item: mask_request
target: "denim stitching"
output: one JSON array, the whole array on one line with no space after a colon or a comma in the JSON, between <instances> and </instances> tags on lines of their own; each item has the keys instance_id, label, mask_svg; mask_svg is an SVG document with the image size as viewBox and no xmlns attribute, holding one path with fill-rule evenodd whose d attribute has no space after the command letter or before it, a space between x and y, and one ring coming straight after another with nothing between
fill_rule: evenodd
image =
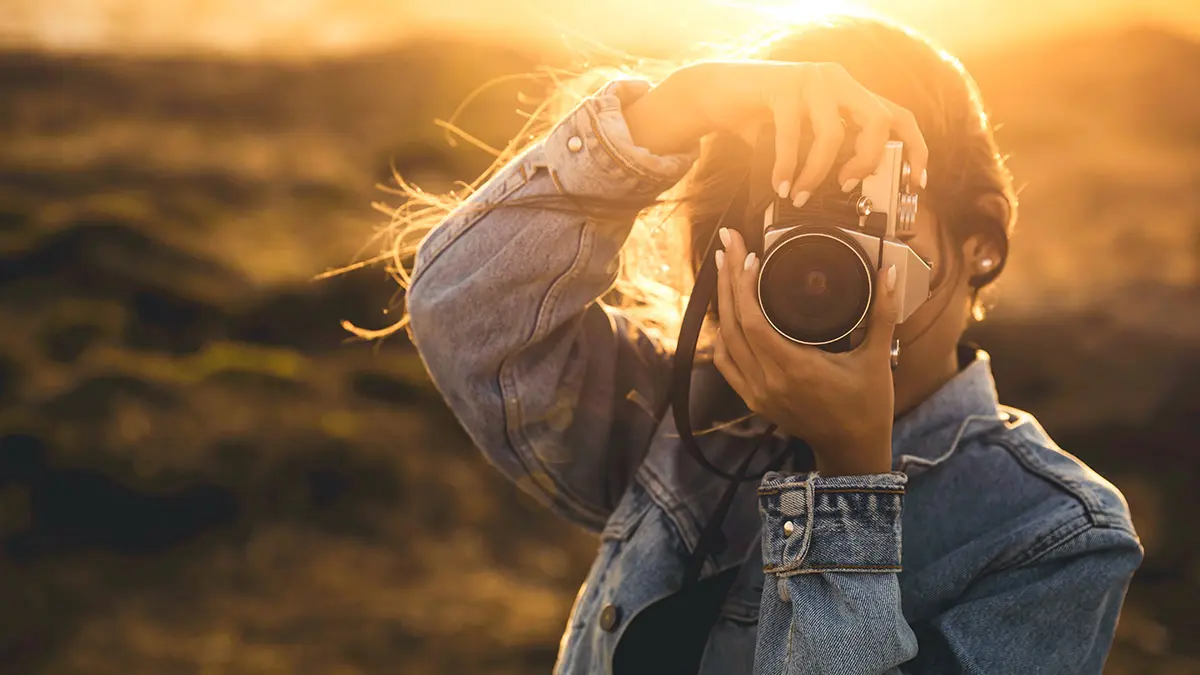
<instances>
[{"instance_id":1,"label":"denim stitching","mask_svg":"<svg viewBox=\"0 0 1200 675\"><path fill-rule=\"evenodd\" d=\"M1035 562L1043 558L1049 553L1092 527L1085 514L1081 514L1060 524L1050 531L1042 535L1021 553L1010 560L997 566L994 571L998 572L1021 567Z\"/></svg>"},{"instance_id":2,"label":"denim stitching","mask_svg":"<svg viewBox=\"0 0 1200 675\"><path fill-rule=\"evenodd\" d=\"M456 223L454 214L432 231L425 239L425 244L434 243L435 247L431 249L418 251L417 259L424 258L426 262L414 269L409 282L408 292L411 292L419 279L425 276L425 272L441 255L448 247L457 241L469 231L485 216L489 213L489 209L482 208L482 203L479 207L471 207L471 212L461 212L456 215L466 220ZM494 207L504 202L522 188L528 185L529 181L522 172L522 181L513 180L515 176L510 176L504 180L500 193L488 206ZM439 237L438 232L450 232L446 235ZM421 249L428 248L422 244ZM510 181L513 185L509 186Z\"/></svg>"},{"instance_id":3,"label":"denim stitching","mask_svg":"<svg viewBox=\"0 0 1200 675\"><path fill-rule=\"evenodd\" d=\"M661 182L653 176L649 175L623 156L607 136L596 112L589 106L584 107L589 119L594 133L600 146L620 167L624 169L634 177L649 181L653 183Z\"/></svg>"},{"instance_id":4,"label":"denim stitching","mask_svg":"<svg viewBox=\"0 0 1200 675\"><path fill-rule=\"evenodd\" d=\"M1094 503L1090 496L1079 490L1073 482L1065 479L1038 459L1025 448L1006 439L997 439L998 444L1008 450L1010 454L1023 466L1028 470L1054 484L1071 496L1082 505L1092 525L1097 523L1100 505ZM1047 450L1054 451L1053 448L1040 447Z\"/></svg>"},{"instance_id":5,"label":"denim stitching","mask_svg":"<svg viewBox=\"0 0 1200 675\"><path fill-rule=\"evenodd\" d=\"M585 266L581 262L591 255L594 243L594 237L590 221L585 221L580 233L577 251L576 255L569 267L551 284L541 304L535 323L535 329L526 344L540 339L545 331L543 324L554 308L563 288L580 273Z\"/></svg>"},{"instance_id":6,"label":"denim stitching","mask_svg":"<svg viewBox=\"0 0 1200 675\"><path fill-rule=\"evenodd\" d=\"M553 168L549 168L548 173L557 191L561 195L566 196L567 194L556 172Z\"/></svg>"},{"instance_id":7,"label":"denim stitching","mask_svg":"<svg viewBox=\"0 0 1200 675\"><path fill-rule=\"evenodd\" d=\"M793 639L795 628L795 611L794 607L789 611L790 617L788 631L788 635L784 665L784 671L783 675L787 675L791 670L791 666L793 662L792 656L793 644Z\"/></svg>"},{"instance_id":8,"label":"denim stitching","mask_svg":"<svg viewBox=\"0 0 1200 675\"><path fill-rule=\"evenodd\" d=\"M599 528L603 528L607 519L602 512L589 506L575 494L568 484L558 480L549 472L524 433L524 421L520 409L520 398L516 378L512 375L513 365L507 358L499 368L501 389L505 404L508 436L531 480L544 491L549 492L548 487L554 491L548 495L553 502L561 503L599 521ZM580 262L590 250L590 231L585 224L580 233L579 247L570 265L551 285L541 303L532 332L517 351L518 354L527 346L541 337L543 320L549 313L548 309L554 302L556 293L581 267ZM508 414L510 399L515 399L515 403L511 404L512 412ZM528 470L531 465L539 469L536 473ZM511 382L506 388L505 381Z\"/></svg>"},{"instance_id":9,"label":"denim stitching","mask_svg":"<svg viewBox=\"0 0 1200 675\"><path fill-rule=\"evenodd\" d=\"M866 488L862 489L850 488L816 488L816 492L824 494L837 493L868 494L886 494L901 495L905 494L905 489L886 489Z\"/></svg>"},{"instance_id":10,"label":"denim stitching","mask_svg":"<svg viewBox=\"0 0 1200 675\"><path fill-rule=\"evenodd\" d=\"M545 500L569 518L595 531L601 531L608 520L603 512L593 509L570 490L568 485L555 478L531 449L527 448L528 440L522 432L520 405L521 397L512 394L516 389L516 382L510 372L507 361L501 366L498 381L500 385L504 409L507 434L516 456L531 484L539 489ZM531 471L531 460L533 466L539 468L537 472Z\"/></svg>"},{"instance_id":11,"label":"denim stitching","mask_svg":"<svg viewBox=\"0 0 1200 675\"><path fill-rule=\"evenodd\" d=\"M812 483L805 483L806 488L804 491L806 512L803 537L799 549L791 561L785 561L784 568L793 569L802 566L811 546L814 523L815 499Z\"/></svg>"},{"instance_id":12,"label":"denim stitching","mask_svg":"<svg viewBox=\"0 0 1200 675\"><path fill-rule=\"evenodd\" d=\"M914 455L903 454L899 460L899 468L904 471L910 464L929 469L938 465L949 459L957 450L970 423L976 421L993 421L1003 423L996 415L970 415L963 420L947 450L940 455L932 459L927 459Z\"/></svg>"},{"instance_id":13,"label":"denim stitching","mask_svg":"<svg viewBox=\"0 0 1200 675\"><path fill-rule=\"evenodd\" d=\"M686 548L693 550L699 539L699 531L695 526L695 516L687 509L685 504L672 493L666 483L655 473L649 462L643 462L636 475L643 477L643 483L654 500L663 510L667 521L676 531L677 536Z\"/></svg>"}]
</instances>

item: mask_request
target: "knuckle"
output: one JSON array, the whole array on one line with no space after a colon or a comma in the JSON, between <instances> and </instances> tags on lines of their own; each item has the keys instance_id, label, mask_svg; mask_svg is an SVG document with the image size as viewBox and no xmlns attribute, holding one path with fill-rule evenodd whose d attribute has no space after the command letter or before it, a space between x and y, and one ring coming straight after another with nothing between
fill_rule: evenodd
<instances>
[{"instance_id":1,"label":"knuckle","mask_svg":"<svg viewBox=\"0 0 1200 675\"><path fill-rule=\"evenodd\" d=\"M796 87L788 84L771 89L769 96L769 106L783 122L787 122L794 118L795 114L801 106L802 97Z\"/></svg>"},{"instance_id":2,"label":"knuckle","mask_svg":"<svg viewBox=\"0 0 1200 675\"><path fill-rule=\"evenodd\" d=\"M828 138L839 146L844 141L846 133L843 125L839 123L840 124L831 124L827 134Z\"/></svg>"},{"instance_id":3,"label":"knuckle","mask_svg":"<svg viewBox=\"0 0 1200 675\"><path fill-rule=\"evenodd\" d=\"M844 81L847 79L852 79L842 64L835 62L823 62L819 64L821 66L822 73L830 77L840 79Z\"/></svg>"},{"instance_id":4,"label":"knuckle","mask_svg":"<svg viewBox=\"0 0 1200 675\"><path fill-rule=\"evenodd\" d=\"M751 385L744 389L737 392L741 397L743 401L751 412L759 412L760 408L759 404L760 398L756 396Z\"/></svg>"},{"instance_id":5,"label":"knuckle","mask_svg":"<svg viewBox=\"0 0 1200 675\"><path fill-rule=\"evenodd\" d=\"M814 87L819 86L821 81L819 64L804 62L794 64L794 68L789 71L792 76L788 81L792 89L801 92L802 97L807 95Z\"/></svg>"}]
</instances>

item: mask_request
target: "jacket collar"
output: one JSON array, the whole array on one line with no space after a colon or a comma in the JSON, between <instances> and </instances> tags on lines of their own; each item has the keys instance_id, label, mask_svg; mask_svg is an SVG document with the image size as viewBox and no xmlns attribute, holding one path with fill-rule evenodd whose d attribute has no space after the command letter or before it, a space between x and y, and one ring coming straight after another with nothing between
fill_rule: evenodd
<instances>
[{"instance_id":1,"label":"jacket collar","mask_svg":"<svg viewBox=\"0 0 1200 675\"><path fill-rule=\"evenodd\" d=\"M1000 406L990 365L990 357L986 351L969 344L961 344L958 349L960 369L958 373L918 406L895 421L892 435L893 469L904 470L912 466L930 467L948 459L965 438L1003 426L1010 416Z\"/></svg>"}]
</instances>

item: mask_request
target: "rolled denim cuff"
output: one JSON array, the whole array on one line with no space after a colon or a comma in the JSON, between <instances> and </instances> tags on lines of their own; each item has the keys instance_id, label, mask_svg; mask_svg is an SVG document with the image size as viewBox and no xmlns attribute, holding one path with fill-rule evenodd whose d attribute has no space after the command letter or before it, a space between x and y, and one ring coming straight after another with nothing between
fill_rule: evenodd
<instances>
[{"instance_id":1,"label":"rolled denim cuff","mask_svg":"<svg viewBox=\"0 0 1200 675\"><path fill-rule=\"evenodd\" d=\"M764 571L782 576L821 572L898 572L901 568L901 516L907 475L898 472L853 476L821 477L816 472L805 475L785 475L770 471L763 479L758 490L760 512L763 523L763 555Z\"/></svg>"},{"instance_id":2,"label":"rolled denim cuff","mask_svg":"<svg viewBox=\"0 0 1200 675\"><path fill-rule=\"evenodd\" d=\"M619 79L610 82L598 92L583 101L551 130L544 143L546 161L560 193L579 196L620 200L642 200L647 203L679 181L699 157L699 143L688 153L657 155L634 143L622 111L650 89L649 81L633 79Z\"/></svg>"}]
</instances>

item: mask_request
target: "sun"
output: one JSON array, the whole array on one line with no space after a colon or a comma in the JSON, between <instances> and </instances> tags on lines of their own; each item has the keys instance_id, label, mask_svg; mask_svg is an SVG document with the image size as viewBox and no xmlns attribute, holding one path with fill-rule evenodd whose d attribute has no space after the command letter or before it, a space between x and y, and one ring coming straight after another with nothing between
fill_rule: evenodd
<instances>
[{"instance_id":1,"label":"sun","mask_svg":"<svg viewBox=\"0 0 1200 675\"><path fill-rule=\"evenodd\" d=\"M849 0L795 0L788 2L766 1L762 2L730 0L715 0L712 4L717 7L727 8L754 13L769 20L785 23L801 23L817 21L833 16L875 16L879 14L862 3Z\"/></svg>"}]
</instances>

